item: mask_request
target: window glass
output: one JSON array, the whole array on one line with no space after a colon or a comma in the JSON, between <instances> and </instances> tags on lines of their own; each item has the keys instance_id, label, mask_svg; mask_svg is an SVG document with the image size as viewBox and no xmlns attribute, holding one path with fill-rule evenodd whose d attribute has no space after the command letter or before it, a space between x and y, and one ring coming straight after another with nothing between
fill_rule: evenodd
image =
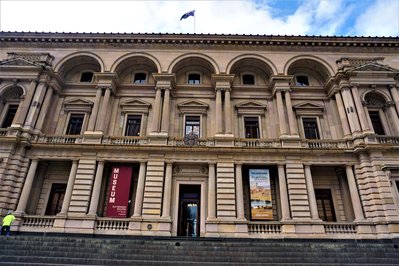
<instances>
[{"instance_id":1,"label":"window glass","mask_svg":"<svg viewBox=\"0 0 399 266\"><path fill-rule=\"evenodd\" d=\"M66 190L66 184L53 184L51 188L49 200L47 206L45 213L45 215L55 215L59 213L61 211L64 198Z\"/></svg>"},{"instance_id":2,"label":"window glass","mask_svg":"<svg viewBox=\"0 0 399 266\"><path fill-rule=\"evenodd\" d=\"M200 74L189 74L188 79L188 84L195 85L200 84Z\"/></svg>"},{"instance_id":3,"label":"window glass","mask_svg":"<svg viewBox=\"0 0 399 266\"><path fill-rule=\"evenodd\" d=\"M320 138L319 135L317 123L317 119L315 118L303 118L303 125L305 137L307 139L318 139Z\"/></svg>"},{"instance_id":4,"label":"window glass","mask_svg":"<svg viewBox=\"0 0 399 266\"><path fill-rule=\"evenodd\" d=\"M244 74L242 77L242 81L244 85L253 85L255 84L255 80L254 75L250 74Z\"/></svg>"},{"instance_id":5,"label":"window glass","mask_svg":"<svg viewBox=\"0 0 399 266\"><path fill-rule=\"evenodd\" d=\"M307 76L306 76L300 75L302 76L296 76L296 85L299 86L309 86L309 80Z\"/></svg>"},{"instance_id":6,"label":"window glass","mask_svg":"<svg viewBox=\"0 0 399 266\"><path fill-rule=\"evenodd\" d=\"M191 134L195 134L198 138L200 135L200 116L186 116L185 127L185 135Z\"/></svg>"},{"instance_id":7,"label":"window glass","mask_svg":"<svg viewBox=\"0 0 399 266\"><path fill-rule=\"evenodd\" d=\"M369 111L369 114L370 118L375 134L380 135L385 135L385 131L384 131L382 123L380 118L379 111Z\"/></svg>"},{"instance_id":8,"label":"window glass","mask_svg":"<svg viewBox=\"0 0 399 266\"><path fill-rule=\"evenodd\" d=\"M93 77L93 73L91 72L83 72L81 75L80 83L81 82L92 82Z\"/></svg>"},{"instance_id":9,"label":"window glass","mask_svg":"<svg viewBox=\"0 0 399 266\"><path fill-rule=\"evenodd\" d=\"M18 105L9 105L8 108L7 112L2 124L1 128L6 128L10 126L11 126L12 123L17 111L18 107Z\"/></svg>"},{"instance_id":10,"label":"window glass","mask_svg":"<svg viewBox=\"0 0 399 266\"><path fill-rule=\"evenodd\" d=\"M147 77L146 73L135 73L134 78L134 83L137 84L142 84L146 83L146 79Z\"/></svg>"},{"instance_id":11,"label":"window glass","mask_svg":"<svg viewBox=\"0 0 399 266\"><path fill-rule=\"evenodd\" d=\"M331 222L335 222L336 220L334 208L332 199L331 190L329 189L315 189L315 193L318 211L319 218L324 221Z\"/></svg>"},{"instance_id":12,"label":"window glass","mask_svg":"<svg viewBox=\"0 0 399 266\"><path fill-rule=\"evenodd\" d=\"M245 136L245 138L259 138L259 124L258 117L244 117Z\"/></svg>"},{"instance_id":13,"label":"window glass","mask_svg":"<svg viewBox=\"0 0 399 266\"><path fill-rule=\"evenodd\" d=\"M141 115L128 115L126 125L125 136L140 136L141 120Z\"/></svg>"},{"instance_id":14,"label":"window glass","mask_svg":"<svg viewBox=\"0 0 399 266\"><path fill-rule=\"evenodd\" d=\"M77 135L81 134L81 131L84 119L84 114L71 114L70 117L66 133L68 135Z\"/></svg>"}]
</instances>

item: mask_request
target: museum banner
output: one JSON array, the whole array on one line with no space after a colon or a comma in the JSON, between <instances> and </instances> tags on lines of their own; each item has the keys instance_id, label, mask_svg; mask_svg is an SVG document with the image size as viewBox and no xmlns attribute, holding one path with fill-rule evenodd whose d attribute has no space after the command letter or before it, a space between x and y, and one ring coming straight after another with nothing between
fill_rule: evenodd
<instances>
[{"instance_id":1,"label":"museum banner","mask_svg":"<svg viewBox=\"0 0 399 266\"><path fill-rule=\"evenodd\" d=\"M273 218L272 201L270 179L269 169L249 169L250 192L251 210L251 218L254 220L272 220Z\"/></svg>"},{"instance_id":2,"label":"museum banner","mask_svg":"<svg viewBox=\"0 0 399 266\"><path fill-rule=\"evenodd\" d=\"M132 171L132 167L126 166L114 166L111 173L108 197L107 204L106 215L107 217L122 218L126 218L128 214L128 206L130 190L131 182Z\"/></svg>"}]
</instances>

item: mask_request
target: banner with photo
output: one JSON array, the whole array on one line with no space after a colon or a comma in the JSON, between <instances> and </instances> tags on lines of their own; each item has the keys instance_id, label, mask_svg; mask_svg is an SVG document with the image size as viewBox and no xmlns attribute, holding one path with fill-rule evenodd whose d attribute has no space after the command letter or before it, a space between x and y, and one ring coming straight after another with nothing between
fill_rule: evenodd
<instances>
[{"instance_id":1,"label":"banner with photo","mask_svg":"<svg viewBox=\"0 0 399 266\"><path fill-rule=\"evenodd\" d=\"M251 219L256 220L273 220L272 199L271 190L269 169L249 169L250 194L251 208Z\"/></svg>"},{"instance_id":2,"label":"banner with photo","mask_svg":"<svg viewBox=\"0 0 399 266\"><path fill-rule=\"evenodd\" d=\"M114 166L111 173L108 197L107 202L106 217L122 218L126 218L128 215L128 205L130 192L132 171L132 167L126 166Z\"/></svg>"}]
</instances>

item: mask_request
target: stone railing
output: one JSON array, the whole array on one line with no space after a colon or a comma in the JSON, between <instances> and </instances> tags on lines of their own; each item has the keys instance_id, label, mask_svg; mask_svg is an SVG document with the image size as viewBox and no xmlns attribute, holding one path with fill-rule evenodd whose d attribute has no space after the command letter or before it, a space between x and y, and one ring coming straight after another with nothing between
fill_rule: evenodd
<instances>
[{"instance_id":1,"label":"stone railing","mask_svg":"<svg viewBox=\"0 0 399 266\"><path fill-rule=\"evenodd\" d=\"M378 135L377 137L376 135L377 142L380 144L399 144L399 136L384 136Z\"/></svg>"},{"instance_id":2,"label":"stone railing","mask_svg":"<svg viewBox=\"0 0 399 266\"><path fill-rule=\"evenodd\" d=\"M325 223L324 226L326 234L356 234L357 230L356 231L356 226L355 224L341 223Z\"/></svg>"},{"instance_id":3,"label":"stone railing","mask_svg":"<svg viewBox=\"0 0 399 266\"><path fill-rule=\"evenodd\" d=\"M119 231L128 230L129 226L129 221L128 219L120 220L114 219L110 220L109 218L98 218L96 222L95 227L96 230L109 231Z\"/></svg>"},{"instance_id":4,"label":"stone railing","mask_svg":"<svg viewBox=\"0 0 399 266\"><path fill-rule=\"evenodd\" d=\"M250 148L277 148L281 146L280 142L279 140L267 139L237 139L234 141L234 145L237 147Z\"/></svg>"},{"instance_id":5,"label":"stone railing","mask_svg":"<svg viewBox=\"0 0 399 266\"><path fill-rule=\"evenodd\" d=\"M118 136L120 137L111 137L103 138L102 142L103 144L120 145L129 145L136 146L148 144L148 140L146 138L138 137Z\"/></svg>"},{"instance_id":6,"label":"stone railing","mask_svg":"<svg viewBox=\"0 0 399 266\"><path fill-rule=\"evenodd\" d=\"M168 146L180 146L195 147L199 146L204 147L215 146L215 142L213 139L197 138L198 139L188 141L186 138L173 138L168 140Z\"/></svg>"},{"instance_id":7,"label":"stone railing","mask_svg":"<svg viewBox=\"0 0 399 266\"><path fill-rule=\"evenodd\" d=\"M5 128L0 128L0 137L8 136L7 135L8 130Z\"/></svg>"},{"instance_id":8,"label":"stone railing","mask_svg":"<svg viewBox=\"0 0 399 266\"><path fill-rule=\"evenodd\" d=\"M338 140L305 140L303 141L302 142L302 146L306 148L317 149L345 149L352 148L354 144L350 141Z\"/></svg>"},{"instance_id":9,"label":"stone railing","mask_svg":"<svg viewBox=\"0 0 399 266\"><path fill-rule=\"evenodd\" d=\"M53 227L54 222L55 218L53 217L32 216L31 216L24 216L23 219L22 225L23 227L36 228L49 228Z\"/></svg>"},{"instance_id":10,"label":"stone railing","mask_svg":"<svg viewBox=\"0 0 399 266\"><path fill-rule=\"evenodd\" d=\"M81 135L46 135L44 136L37 136L34 140L35 142L42 143L61 144L69 144L82 143L83 138L82 137Z\"/></svg>"},{"instance_id":11,"label":"stone railing","mask_svg":"<svg viewBox=\"0 0 399 266\"><path fill-rule=\"evenodd\" d=\"M258 223L252 222L248 224L248 230L249 234L280 234L281 232L281 224L279 223Z\"/></svg>"}]
</instances>

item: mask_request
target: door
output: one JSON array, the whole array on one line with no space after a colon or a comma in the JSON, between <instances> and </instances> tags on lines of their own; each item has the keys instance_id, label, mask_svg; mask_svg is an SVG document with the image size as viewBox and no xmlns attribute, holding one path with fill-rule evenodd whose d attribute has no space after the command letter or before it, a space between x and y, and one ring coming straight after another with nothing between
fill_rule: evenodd
<instances>
[{"instance_id":1,"label":"door","mask_svg":"<svg viewBox=\"0 0 399 266\"><path fill-rule=\"evenodd\" d=\"M178 236L195 237L200 237L200 197L201 185L180 185L179 201Z\"/></svg>"}]
</instances>

